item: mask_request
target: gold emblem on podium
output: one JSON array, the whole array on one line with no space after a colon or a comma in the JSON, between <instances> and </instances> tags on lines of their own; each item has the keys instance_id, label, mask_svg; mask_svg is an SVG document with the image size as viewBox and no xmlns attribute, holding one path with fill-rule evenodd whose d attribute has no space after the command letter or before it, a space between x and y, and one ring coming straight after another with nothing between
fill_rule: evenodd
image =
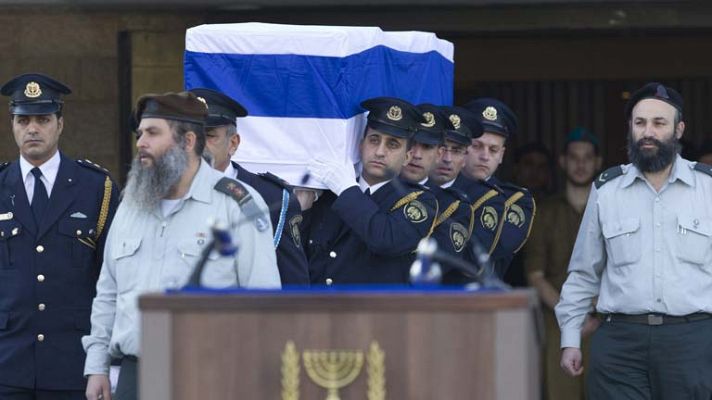
<instances>
[{"instance_id":1,"label":"gold emblem on podium","mask_svg":"<svg viewBox=\"0 0 712 400\"><path fill-rule=\"evenodd\" d=\"M306 350L302 352L301 358L308 377L317 385L327 391L326 400L340 400L339 390L353 383L358 377L362 370L365 358L367 378L367 400L385 400L385 354L377 342L373 340L365 357L361 350ZM282 354L282 400L299 400L300 355L293 341L288 341Z\"/></svg>"}]
</instances>

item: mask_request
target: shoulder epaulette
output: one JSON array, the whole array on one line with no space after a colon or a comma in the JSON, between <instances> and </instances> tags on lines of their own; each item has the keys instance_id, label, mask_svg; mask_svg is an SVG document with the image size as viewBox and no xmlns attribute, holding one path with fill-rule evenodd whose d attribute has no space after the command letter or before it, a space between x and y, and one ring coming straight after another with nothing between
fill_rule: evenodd
<instances>
[{"instance_id":1,"label":"shoulder epaulette","mask_svg":"<svg viewBox=\"0 0 712 400\"><path fill-rule=\"evenodd\" d=\"M238 204L247 218L253 220L259 231L264 231L268 226L265 216L265 213L260 210L256 203L253 201L252 196L244 185L238 181L227 177L223 177L218 181L214 187L214 189L227 195L235 200Z\"/></svg>"},{"instance_id":2,"label":"shoulder epaulette","mask_svg":"<svg viewBox=\"0 0 712 400\"><path fill-rule=\"evenodd\" d=\"M105 168L87 159L83 159L85 160L76 160L77 163L82 166L95 170L104 174L109 174L109 171Z\"/></svg>"},{"instance_id":3,"label":"shoulder epaulette","mask_svg":"<svg viewBox=\"0 0 712 400\"><path fill-rule=\"evenodd\" d=\"M0 171L4 170L4 169L10 165L10 162L1 162L0 165Z\"/></svg>"},{"instance_id":4,"label":"shoulder epaulette","mask_svg":"<svg viewBox=\"0 0 712 400\"><path fill-rule=\"evenodd\" d=\"M292 189L292 187L288 182L277 176L269 172L264 172L266 173L260 173L257 175L275 184L284 189L288 189L288 190Z\"/></svg>"},{"instance_id":5,"label":"shoulder epaulette","mask_svg":"<svg viewBox=\"0 0 712 400\"><path fill-rule=\"evenodd\" d=\"M595 185L596 189L598 189L603 186L607 182L616 178L620 176L624 173L622 166L618 165L619 166L612 167L608 169L602 173L597 177L595 181Z\"/></svg>"},{"instance_id":6,"label":"shoulder epaulette","mask_svg":"<svg viewBox=\"0 0 712 400\"><path fill-rule=\"evenodd\" d=\"M465 193L459 189L451 186L452 187L445 188L441 188L445 191L451 194L457 199L463 202L465 202L469 203L469 198L466 193Z\"/></svg>"},{"instance_id":7,"label":"shoulder epaulette","mask_svg":"<svg viewBox=\"0 0 712 400\"><path fill-rule=\"evenodd\" d=\"M712 176L712 165L707 164L703 163L697 162L694 167L694 170L704 173L710 176ZM0 167L0 171L2 168L4 167Z\"/></svg>"}]
</instances>

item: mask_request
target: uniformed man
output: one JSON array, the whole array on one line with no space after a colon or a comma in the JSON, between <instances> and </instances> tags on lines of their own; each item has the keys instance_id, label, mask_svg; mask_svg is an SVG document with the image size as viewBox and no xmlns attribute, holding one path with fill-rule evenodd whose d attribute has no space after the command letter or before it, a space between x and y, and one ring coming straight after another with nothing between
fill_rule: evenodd
<instances>
[{"instance_id":1,"label":"uniformed man","mask_svg":"<svg viewBox=\"0 0 712 400\"><path fill-rule=\"evenodd\" d=\"M210 89L198 88L189 90L207 103L209 111L206 120L206 152L209 156L213 168L223 172L227 176L248 184L258 191L270 208L270 215L273 228L273 241L276 251L282 285L309 285L308 266L301 242L300 225L302 219L300 205L293 193L290 185L278 177L270 173L256 174L250 172L231 159L238 148L241 140L236 125L237 118L248 116L247 112L241 104L224 94Z\"/></svg>"},{"instance_id":2,"label":"uniformed man","mask_svg":"<svg viewBox=\"0 0 712 400\"><path fill-rule=\"evenodd\" d=\"M202 279L203 285L214 287L229 287L233 286L279 288L280 282L267 207L253 188L227 177L210 167L201 157L205 144L203 126L208 108L190 92L143 95L136 105L137 137L137 154L132 164L122 202L117 211L116 222L109 231L106 244L106 256L97 285L97 294L92 307L91 334L82 338L86 354L85 374L90 377L86 389L87 399L111 399L108 374L111 357L122 359L116 394L119 400L136 399L136 373L139 353L139 318L137 299L143 293L181 287L185 284L205 247L211 242L209 220L225 223L237 243L238 253L234 258L209 255Z\"/></svg>"},{"instance_id":3,"label":"uniformed man","mask_svg":"<svg viewBox=\"0 0 712 400\"><path fill-rule=\"evenodd\" d=\"M590 311L592 298L599 296L595 308L602 322L590 339L591 353L586 382L587 399L712 399L712 262L712 166L684 160L679 154L679 141L684 131L682 96L673 89L659 83L649 83L634 93L626 105L625 114L629 124L628 147L629 164L608 169L597 178L591 190L568 268L569 273L555 309L561 332L561 366L568 375L576 376L584 372L580 344L582 327Z\"/></svg>"},{"instance_id":4,"label":"uniformed man","mask_svg":"<svg viewBox=\"0 0 712 400\"><path fill-rule=\"evenodd\" d=\"M357 183L353 167L350 163L315 161L309 168L311 175L331 190L312 206L313 215L308 251L312 283L328 284L359 283L408 283L411 263L415 260L414 252L420 240L432 234L437 204L433 195L423 186L402 181L397 178L402 169L410 160L409 151L414 125L421 122L421 117L414 105L399 99L382 97L364 101L361 106L369 111L367 125L359 147L363 168Z\"/></svg>"},{"instance_id":5,"label":"uniformed man","mask_svg":"<svg viewBox=\"0 0 712 400\"><path fill-rule=\"evenodd\" d=\"M84 357L81 345L81 336L89 332L89 313L102 260L105 238L118 201L118 190L106 170L88 161L74 161L58 150L58 143L64 127L62 96L72 93L69 87L48 76L37 74L24 74L14 78L0 88L2 94L10 97L10 111L13 134L20 153L19 160L0 166L0 399L83 399L86 382L82 372Z\"/></svg>"},{"instance_id":6,"label":"uniformed man","mask_svg":"<svg viewBox=\"0 0 712 400\"><path fill-rule=\"evenodd\" d=\"M417 125L412 139L411 160L403 169L400 175L403 180L414 183L418 183L429 188L438 202L439 213L436 219L432 237L436 240L439 250L458 258L463 258L469 248L471 217L469 202L465 194L454 188L442 188L430 180L429 176L437 165L437 160L444 150L444 145L447 135L452 135L453 127L439 106L428 104L423 104L416 106L424 119ZM446 284L461 283L468 275L472 281L477 275L476 268L464 269L460 266L441 263L443 277L442 282Z\"/></svg>"},{"instance_id":7,"label":"uniformed man","mask_svg":"<svg viewBox=\"0 0 712 400\"><path fill-rule=\"evenodd\" d=\"M479 179L495 185L503 191L506 199L500 220L498 239L491 255L496 265L497 273L500 277L504 276L514 256L523 246L528 238L536 208L534 199L526 189L497 179L494 175L504 157L506 140L516 133L518 124L516 116L509 107L497 99L489 98L479 98L466 103L464 107L473 112L479 119L483 129L483 133L480 137L473 139L467 154L466 165L463 171L467 176L473 179Z\"/></svg>"}]
</instances>

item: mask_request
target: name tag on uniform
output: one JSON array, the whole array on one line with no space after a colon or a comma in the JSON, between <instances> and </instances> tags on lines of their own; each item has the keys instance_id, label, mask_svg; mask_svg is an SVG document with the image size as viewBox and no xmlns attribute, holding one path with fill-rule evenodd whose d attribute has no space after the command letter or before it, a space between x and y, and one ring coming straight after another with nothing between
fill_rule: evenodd
<instances>
[{"instance_id":1,"label":"name tag on uniform","mask_svg":"<svg viewBox=\"0 0 712 400\"><path fill-rule=\"evenodd\" d=\"M4 213L0 214L0 221L2 221L11 220L13 217L13 213L11 212L6 212L8 213Z\"/></svg>"},{"instance_id":2,"label":"name tag on uniform","mask_svg":"<svg viewBox=\"0 0 712 400\"><path fill-rule=\"evenodd\" d=\"M80 212L76 212L70 215L71 218L86 219L87 217L86 215Z\"/></svg>"}]
</instances>

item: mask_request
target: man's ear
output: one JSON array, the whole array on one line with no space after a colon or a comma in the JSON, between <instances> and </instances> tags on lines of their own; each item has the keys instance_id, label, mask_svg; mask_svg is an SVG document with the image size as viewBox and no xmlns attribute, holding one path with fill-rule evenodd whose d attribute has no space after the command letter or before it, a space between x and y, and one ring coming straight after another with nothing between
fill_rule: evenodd
<instances>
[{"instance_id":1,"label":"man's ear","mask_svg":"<svg viewBox=\"0 0 712 400\"><path fill-rule=\"evenodd\" d=\"M675 128L675 134L677 139L679 140L683 135L685 127L685 123L682 121L680 121Z\"/></svg>"},{"instance_id":2,"label":"man's ear","mask_svg":"<svg viewBox=\"0 0 712 400\"><path fill-rule=\"evenodd\" d=\"M228 145L229 149L228 153L231 157L238 150L241 140L240 135L236 133L229 138L229 142Z\"/></svg>"},{"instance_id":3,"label":"man's ear","mask_svg":"<svg viewBox=\"0 0 712 400\"><path fill-rule=\"evenodd\" d=\"M63 116L61 116L57 118L58 130L60 136L63 130L63 122L64 124Z\"/></svg>"},{"instance_id":4,"label":"man's ear","mask_svg":"<svg viewBox=\"0 0 712 400\"><path fill-rule=\"evenodd\" d=\"M184 135L185 141L185 149L188 151L193 152L195 148L197 140L197 136L195 132L191 131L189 131Z\"/></svg>"},{"instance_id":5,"label":"man's ear","mask_svg":"<svg viewBox=\"0 0 712 400\"><path fill-rule=\"evenodd\" d=\"M412 157L412 146L411 149L407 150L405 160L403 164L401 165L404 167L411 161Z\"/></svg>"}]
</instances>

